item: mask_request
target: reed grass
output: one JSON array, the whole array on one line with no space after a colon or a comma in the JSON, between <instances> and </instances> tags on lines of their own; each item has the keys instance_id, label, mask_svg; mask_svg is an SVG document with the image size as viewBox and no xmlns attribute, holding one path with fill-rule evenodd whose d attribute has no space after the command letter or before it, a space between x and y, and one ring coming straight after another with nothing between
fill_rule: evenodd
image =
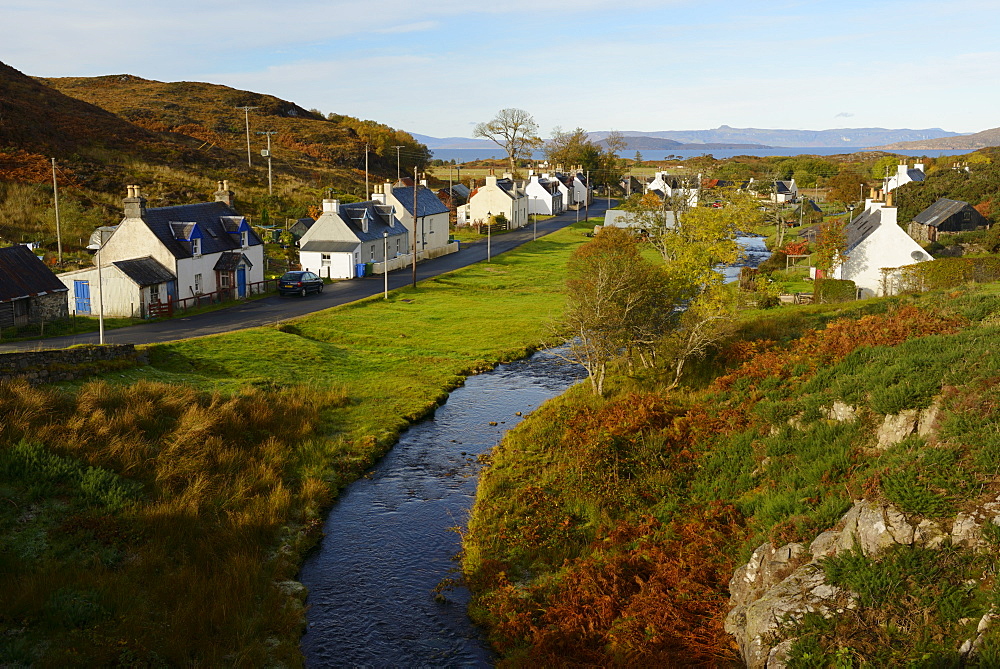
<instances>
[{"instance_id":1,"label":"reed grass","mask_svg":"<svg viewBox=\"0 0 1000 669\"><path fill-rule=\"evenodd\" d=\"M491 266L470 268L392 295L390 301L368 300L272 327L148 348L152 365L55 387L0 383L0 627L0 664L51 666L300 666L298 639L303 623L302 603L281 584L295 578L301 556L320 536L320 516L341 486L361 475L411 421L429 414L467 374L522 355L545 339L548 318L560 312L563 260L585 239L581 229L567 230L494 260Z\"/></svg>"}]
</instances>

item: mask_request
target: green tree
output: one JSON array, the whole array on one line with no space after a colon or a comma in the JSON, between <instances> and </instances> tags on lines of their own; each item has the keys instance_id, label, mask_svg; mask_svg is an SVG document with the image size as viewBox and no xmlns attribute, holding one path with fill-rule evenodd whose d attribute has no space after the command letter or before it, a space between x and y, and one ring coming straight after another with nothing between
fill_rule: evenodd
<instances>
[{"instance_id":1,"label":"green tree","mask_svg":"<svg viewBox=\"0 0 1000 669\"><path fill-rule=\"evenodd\" d=\"M603 395L608 364L615 358L636 348L650 343L661 336L665 322L674 316L669 288L663 268L643 258L637 248L635 235L627 230L611 227L602 229L592 241L576 250L568 262L567 293L568 302L563 322L563 335L570 339L570 359L586 368L594 394Z\"/></svg>"},{"instance_id":2,"label":"green tree","mask_svg":"<svg viewBox=\"0 0 1000 669\"><path fill-rule=\"evenodd\" d=\"M517 160L521 158L530 158L532 150L542 145L542 141L538 136L538 126L531 114L522 109L512 108L505 108L500 110L492 120L478 124L474 130L474 136L489 139L506 151L511 173L515 173Z\"/></svg>"},{"instance_id":3,"label":"green tree","mask_svg":"<svg viewBox=\"0 0 1000 669\"><path fill-rule=\"evenodd\" d=\"M846 205L863 201L867 195L870 187L870 176L862 165L851 165L843 167L835 176L829 178L827 199Z\"/></svg>"},{"instance_id":4,"label":"green tree","mask_svg":"<svg viewBox=\"0 0 1000 669\"><path fill-rule=\"evenodd\" d=\"M847 260L847 236L846 231L847 223L843 218L829 220L820 226L817 236L814 258L817 269L829 278L829 274L838 266Z\"/></svg>"},{"instance_id":5,"label":"green tree","mask_svg":"<svg viewBox=\"0 0 1000 669\"><path fill-rule=\"evenodd\" d=\"M547 160L554 165L562 165L569 169L576 165L583 165L585 169L594 169L600 150L590 139L587 131L579 127L572 131L565 131L557 127L553 129L551 138L545 143L545 152Z\"/></svg>"},{"instance_id":6,"label":"green tree","mask_svg":"<svg viewBox=\"0 0 1000 669\"><path fill-rule=\"evenodd\" d=\"M898 156L890 155L877 159L871 169L871 176L875 181L879 181L897 174Z\"/></svg>"}]
</instances>

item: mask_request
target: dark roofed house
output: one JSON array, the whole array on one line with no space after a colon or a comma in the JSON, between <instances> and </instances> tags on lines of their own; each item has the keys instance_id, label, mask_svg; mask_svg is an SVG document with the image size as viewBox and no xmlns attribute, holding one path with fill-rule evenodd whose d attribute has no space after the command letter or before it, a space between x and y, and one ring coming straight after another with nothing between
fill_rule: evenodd
<instances>
[{"instance_id":1,"label":"dark roofed house","mask_svg":"<svg viewBox=\"0 0 1000 669\"><path fill-rule=\"evenodd\" d=\"M296 242L302 238L315 222L313 218L309 217L305 217L296 220L294 224L290 226L289 231Z\"/></svg>"},{"instance_id":2,"label":"dark roofed house","mask_svg":"<svg viewBox=\"0 0 1000 669\"><path fill-rule=\"evenodd\" d=\"M66 293L67 288L47 266L26 246L18 245L0 249L0 329L15 326L49 322L68 316Z\"/></svg>"},{"instance_id":3,"label":"dark roofed house","mask_svg":"<svg viewBox=\"0 0 1000 669\"><path fill-rule=\"evenodd\" d=\"M908 227L908 232L913 239L922 242L937 242L939 234L956 233L970 231L989 225L989 221L984 217L973 207L966 202L942 198L915 216Z\"/></svg>"},{"instance_id":4,"label":"dark roofed house","mask_svg":"<svg viewBox=\"0 0 1000 669\"><path fill-rule=\"evenodd\" d=\"M340 204L338 200L323 200L323 211L321 215L300 240L300 261L302 269L312 272L324 278L349 279L361 275L357 265L374 262L383 262L386 251L390 260L409 253L409 238L407 230L394 214L392 206L373 201L347 204Z\"/></svg>"},{"instance_id":5,"label":"dark roofed house","mask_svg":"<svg viewBox=\"0 0 1000 669\"><path fill-rule=\"evenodd\" d=\"M77 313L96 313L94 309L101 309L105 315L148 316L150 307L158 310L160 304L172 305L179 300L189 298L194 305L205 295L231 299L262 291L264 275L264 244L244 217L234 209L234 197L226 182L219 182L214 201L149 209L137 186L129 186L124 203L124 220L106 240L95 261L99 259L102 267L101 282L106 271L110 282L103 285L104 305L96 303L97 267L59 275L60 279L73 290L70 307ZM161 279L153 283L144 283L149 278ZM143 267L141 277L132 276Z\"/></svg>"},{"instance_id":6,"label":"dark roofed house","mask_svg":"<svg viewBox=\"0 0 1000 669\"><path fill-rule=\"evenodd\" d=\"M410 185L393 185L388 182L376 186L372 197L374 201L393 208L394 214L413 236L411 242L415 241L418 259L434 257L458 250L456 245L450 243L450 215L448 207L439 199L435 192L422 183L414 187L410 179ZM414 214L414 194L416 194L416 211Z\"/></svg>"}]
</instances>

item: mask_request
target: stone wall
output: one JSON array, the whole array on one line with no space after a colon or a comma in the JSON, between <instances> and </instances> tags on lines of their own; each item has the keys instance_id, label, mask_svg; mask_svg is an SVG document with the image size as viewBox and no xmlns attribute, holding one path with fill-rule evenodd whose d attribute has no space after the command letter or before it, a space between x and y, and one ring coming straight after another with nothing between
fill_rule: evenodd
<instances>
[{"instance_id":1,"label":"stone wall","mask_svg":"<svg viewBox=\"0 0 1000 669\"><path fill-rule=\"evenodd\" d=\"M32 384L52 383L77 379L113 369L121 369L146 364L147 360L144 353L136 350L132 343L100 346L83 346L66 349L60 349L26 352L17 352L0 354L0 381L19 379L25 379Z\"/></svg>"}]
</instances>

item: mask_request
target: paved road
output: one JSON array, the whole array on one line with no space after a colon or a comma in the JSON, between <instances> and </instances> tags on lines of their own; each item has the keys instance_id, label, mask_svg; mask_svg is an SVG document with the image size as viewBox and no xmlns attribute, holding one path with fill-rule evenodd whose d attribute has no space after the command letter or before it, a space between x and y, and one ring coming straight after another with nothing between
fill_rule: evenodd
<instances>
[{"instance_id":1,"label":"paved road","mask_svg":"<svg viewBox=\"0 0 1000 669\"><path fill-rule=\"evenodd\" d=\"M164 321L105 331L105 342L138 344L157 343L260 326L300 316L382 293L384 284L383 276L379 275L327 285L323 293L302 298L269 297L238 304L229 308L187 317L178 317ZM487 244L485 240L470 244L462 244L462 251L417 264L418 281L484 261L487 254ZM0 345L0 352L61 348L79 344L97 344L99 337L97 332ZM491 255L496 256L532 240L534 231L530 225L518 230L495 236L491 241ZM537 235L541 236L565 227L576 220L577 212L571 211L537 223ZM389 274L389 290L409 285L412 281L412 272L408 267ZM607 200L595 200L589 211L591 217L603 219Z\"/></svg>"}]
</instances>

